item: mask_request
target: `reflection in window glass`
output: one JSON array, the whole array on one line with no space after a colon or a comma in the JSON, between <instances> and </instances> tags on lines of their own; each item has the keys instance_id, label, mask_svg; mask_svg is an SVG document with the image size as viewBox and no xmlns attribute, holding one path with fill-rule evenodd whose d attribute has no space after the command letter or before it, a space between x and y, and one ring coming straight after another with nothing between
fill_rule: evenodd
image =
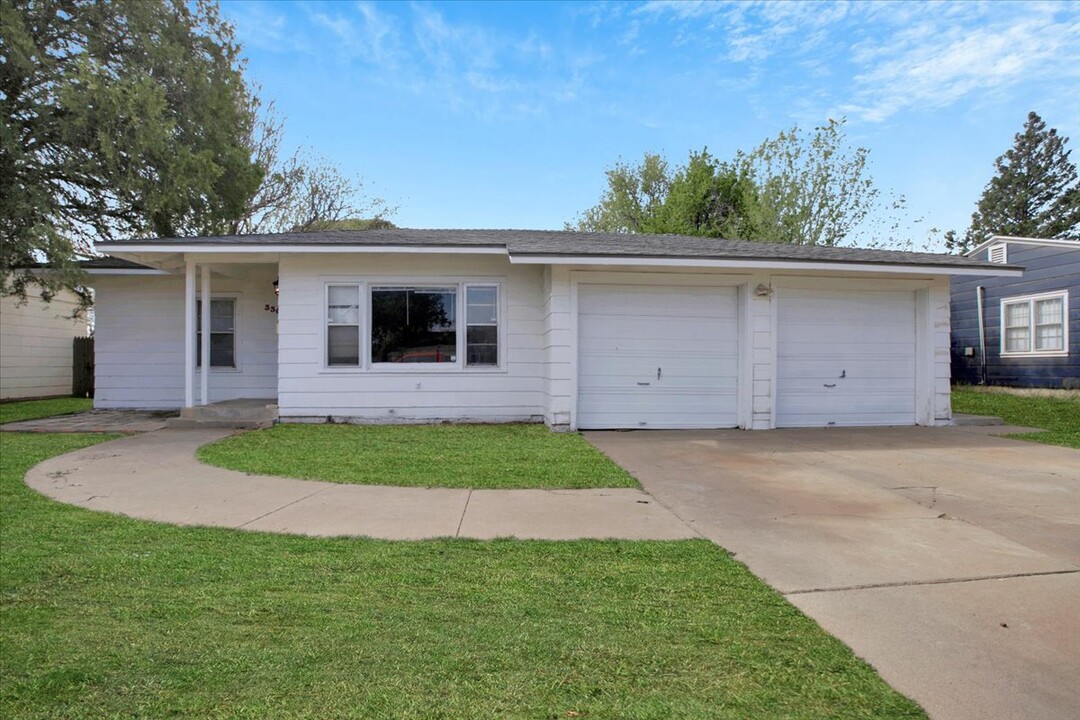
<instances>
[{"instance_id":1,"label":"reflection in window glass","mask_svg":"<svg viewBox=\"0 0 1080 720\"><path fill-rule=\"evenodd\" d=\"M374 287L371 292L371 363L453 363L457 361L456 305L457 287Z\"/></svg>"}]
</instances>

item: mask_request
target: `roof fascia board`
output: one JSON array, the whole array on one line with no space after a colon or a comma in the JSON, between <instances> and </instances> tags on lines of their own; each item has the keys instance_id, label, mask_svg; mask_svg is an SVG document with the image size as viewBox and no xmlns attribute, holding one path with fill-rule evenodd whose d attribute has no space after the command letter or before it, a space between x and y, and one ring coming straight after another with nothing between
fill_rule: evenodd
<instances>
[{"instance_id":1,"label":"roof fascia board","mask_svg":"<svg viewBox=\"0 0 1080 720\"><path fill-rule=\"evenodd\" d=\"M1069 240L1054 238L1031 238L1016 236L995 236L964 254L969 257L995 244L1002 243L1010 243L1056 247L1074 247L1080 250L1080 241Z\"/></svg>"},{"instance_id":2,"label":"roof fascia board","mask_svg":"<svg viewBox=\"0 0 1080 720\"><path fill-rule=\"evenodd\" d=\"M425 254L496 254L507 255L505 246L478 246L386 245L382 246L370 245L310 245L232 244L228 245L198 244L183 245L173 244L146 244L127 243L98 246L112 254L119 252L134 253L288 253L384 253Z\"/></svg>"},{"instance_id":3,"label":"roof fascia board","mask_svg":"<svg viewBox=\"0 0 1080 720\"><path fill-rule=\"evenodd\" d=\"M157 269L145 268L147 269L139 269L133 268L129 269L113 268L87 268L83 271L89 275L166 275L171 274L166 271Z\"/></svg>"},{"instance_id":4,"label":"roof fascia board","mask_svg":"<svg viewBox=\"0 0 1080 720\"><path fill-rule=\"evenodd\" d=\"M530 264L612 266L648 266L702 268L740 268L750 270L813 270L867 272L891 274L903 273L908 274L1002 276L1022 276L1023 268L1015 266L1003 266L993 268L911 264L893 264L776 260L750 260L702 258L657 258L547 255L510 255L511 264Z\"/></svg>"}]
</instances>

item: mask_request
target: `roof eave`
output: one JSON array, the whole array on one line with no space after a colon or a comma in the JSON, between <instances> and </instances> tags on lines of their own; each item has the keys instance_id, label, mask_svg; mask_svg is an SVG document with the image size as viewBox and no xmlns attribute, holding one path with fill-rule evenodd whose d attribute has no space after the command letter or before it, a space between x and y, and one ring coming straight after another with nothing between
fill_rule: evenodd
<instances>
[{"instance_id":1,"label":"roof eave","mask_svg":"<svg viewBox=\"0 0 1080 720\"><path fill-rule=\"evenodd\" d=\"M148 242L144 243L111 243L103 246L112 255L146 253L210 253L214 254L237 253L389 253L424 254L507 254L507 249L502 245L445 245L415 244L398 245L386 244L371 244L357 245L338 243L279 244L271 243L158 243Z\"/></svg>"},{"instance_id":2,"label":"roof eave","mask_svg":"<svg viewBox=\"0 0 1080 720\"><path fill-rule=\"evenodd\" d=\"M964 265L843 261L832 261L789 259L707 258L645 256L531 254L512 253L509 261L514 264L576 265L633 267L642 266L701 268L716 268L780 270L823 270L896 274L964 275L1020 277L1025 268L1015 265L997 265L993 267Z\"/></svg>"}]
</instances>

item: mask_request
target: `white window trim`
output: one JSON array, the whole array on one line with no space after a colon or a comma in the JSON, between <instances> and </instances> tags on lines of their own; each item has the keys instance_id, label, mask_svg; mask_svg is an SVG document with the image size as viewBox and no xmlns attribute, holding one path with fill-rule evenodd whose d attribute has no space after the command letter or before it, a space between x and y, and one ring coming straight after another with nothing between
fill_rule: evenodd
<instances>
[{"instance_id":1,"label":"white window trim","mask_svg":"<svg viewBox=\"0 0 1080 720\"><path fill-rule=\"evenodd\" d=\"M364 342L364 317L366 310L366 288L364 282L344 281L328 281L324 283L323 291L322 312L323 321L320 335L322 350L322 368L337 371L345 370L354 372L365 367ZM328 329L330 325L329 314L329 296L330 288L339 286L353 287L357 289L358 315L358 341L360 345L357 365L348 365L342 364L330 365L329 360L329 349L328 344L329 334ZM351 326L346 323L338 323L339 326Z\"/></svg>"},{"instance_id":2,"label":"white window trim","mask_svg":"<svg viewBox=\"0 0 1080 720\"><path fill-rule=\"evenodd\" d=\"M1002 298L1000 302L999 317L1000 343L1000 356L1008 358L1029 357L1067 357L1069 353L1069 303L1067 290L1057 291L1035 294ZM1062 303L1062 350L1035 350L1036 334L1036 329L1034 321L1034 305L1038 300L1061 299ZM1006 305L1028 303L1029 351L1006 351Z\"/></svg>"},{"instance_id":3,"label":"white window trim","mask_svg":"<svg viewBox=\"0 0 1080 720\"><path fill-rule=\"evenodd\" d=\"M210 300L233 300L233 306L234 365L233 367L211 365L209 369L211 374L217 373L222 374L238 373L242 371L241 346L241 324L242 292L211 292ZM201 372L201 354L197 354L194 368L196 378ZM198 347L198 336L200 332L196 321L196 341L194 345ZM201 301L202 297L196 300Z\"/></svg>"},{"instance_id":4,"label":"white window trim","mask_svg":"<svg viewBox=\"0 0 1080 720\"><path fill-rule=\"evenodd\" d=\"M436 374L495 374L507 372L508 307L506 277L423 277L401 276L379 277L334 277L322 277L323 285L321 319L319 336L322 357L320 374L369 374L392 375ZM452 363L376 363L371 360L371 291L379 287L455 287L457 295L455 306L456 361ZM467 286L484 286L498 288L498 364L491 366L467 366L465 362L466 318L466 290ZM329 286L356 285L360 293L360 364L356 366L328 365L327 339Z\"/></svg>"}]
</instances>

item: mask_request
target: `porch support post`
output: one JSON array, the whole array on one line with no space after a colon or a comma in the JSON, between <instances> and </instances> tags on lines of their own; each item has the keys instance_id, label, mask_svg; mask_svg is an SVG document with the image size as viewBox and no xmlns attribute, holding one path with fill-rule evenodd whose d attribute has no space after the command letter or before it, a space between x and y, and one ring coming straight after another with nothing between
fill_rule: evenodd
<instances>
[{"instance_id":1,"label":"porch support post","mask_svg":"<svg viewBox=\"0 0 1080 720\"><path fill-rule=\"evenodd\" d=\"M193 384L195 347L196 275L196 267L194 261L188 257L186 261L185 274L185 314L184 363L184 387L185 391L184 408L190 408L194 407L194 389Z\"/></svg>"},{"instance_id":2,"label":"porch support post","mask_svg":"<svg viewBox=\"0 0 1080 720\"><path fill-rule=\"evenodd\" d=\"M209 394L210 345L211 329L211 292L210 269L208 265L201 265L201 326L203 330L203 341L201 347L201 405L207 405Z\"/></svg>"}]
</instances>

